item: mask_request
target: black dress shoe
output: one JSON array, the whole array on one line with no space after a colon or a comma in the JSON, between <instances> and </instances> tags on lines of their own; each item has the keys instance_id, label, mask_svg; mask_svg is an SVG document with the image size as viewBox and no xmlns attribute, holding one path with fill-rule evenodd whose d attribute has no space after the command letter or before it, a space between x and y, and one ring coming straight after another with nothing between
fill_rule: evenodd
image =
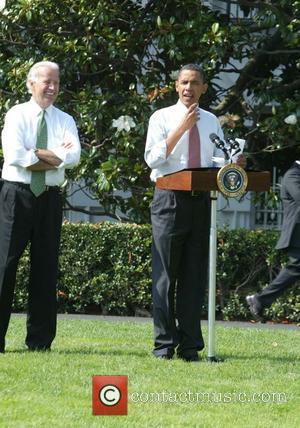
<instances>
[{"instance_id":1,"label":"black dress shoe","mask_svg":"<svg viewBox=\"0 0 300 428\"><path fill-rule=\"evenodd\" d=\"M198 354L188 355L180 355L179 353L178 358L181 359L186 362L191 362L195 363L196 362L200 362L200 358L199 358Z\"/></svg>"},{"instance_id":2,"label":"black dress shoe","mask_svg":"<svg viewBox=\"0 0 300 428\"><path fill-rule=\"evenodd\" d=\"M51 350L51 348L50 347L36 346L30 346L29 348L28 346L28 351L33 352L50 352Z\"/></svg>"},{"instance_id":3,"label":"black dress shoe","mask_svg":"<svg viewBox=\"0 0 300 428\"><path fill-rule=\"evenodd\" d=\"M156 358L161 359L170 360L174 357L168 354L164 354L162 355L155 355Z\"/></svg>"},{"instance_id":4,"label":"black dress shoe","mask_svg":"<svg viewBox=\"0 0 300 428\"><path fill-rule=\"evenodd\" d=\"M249 306L249 309L252 315L257 318L261 318L262 317L263 309L262 305L258 302L256 297L254 296L256 295L250 295L246 297L246 301Z\"/></svg>"}]
</instances>

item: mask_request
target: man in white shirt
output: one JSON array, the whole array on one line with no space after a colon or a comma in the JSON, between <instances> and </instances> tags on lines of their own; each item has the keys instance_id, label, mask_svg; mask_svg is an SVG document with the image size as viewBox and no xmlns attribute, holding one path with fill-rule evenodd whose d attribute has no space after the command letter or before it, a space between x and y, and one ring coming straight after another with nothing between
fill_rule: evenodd
<instances>
[{"instance_id":1,"label":"man in white shirt","mask_svg":"<svg viewBox=\"0 0 300 428\"><path fill-rule=\"evenodd\" d=\"M32 65L27 78L27 87L32 96L29 102L15 105L7 112L2 133L2 144L4 159L2 174L3 183L0 196L0 353L5 351L5 337L10 319L18 262L26 246L30 242L30 257L31 267L28 288L28 308L26 344L29 350L49 350L56 333L56 288L58 269L58 256L62 218L62 200L60 188L64 181L64 172L66 168L72 168L79 162L81 149L76 126L73 117L53 106L59 92L59 68L56 63L45 61ZM42 136L44 148L37 148L38 135ZM37 176L42 177L37 190L33 183Z\"/></svg>"},{"instance_id":2,"label":"man in white shirt","mask_svg":"<svg viewBox=\"0 0 300 428\"><path fill-rule=\"evenodd\" d=\"M152 247L152 283L154 330L154 357L171 359L176 351L179 358L189 362L199 362L198 351L202 350L204 346L200 322L200 314L207 283L209 243L210 213L210 201L208 192L199 192L195 195L191 192L166 190L156 188L151 206L151 215L153 242ZM216 133L223 140L223 133L216 115L198 107L198 101L207 89L203 71L200 67L194 64L189 64L181 68L176 83L176 88L179 98L177 104L156 111L150 118L145 151L145 160L152 170L151 178L154 182L158 177L187 168L213 167L212 156L224 156L209 139L210 133ZM243 157L237 161L242 167L245 163ZM198 137L192 137L192 133Z\"/></svg>"}]
</instances>

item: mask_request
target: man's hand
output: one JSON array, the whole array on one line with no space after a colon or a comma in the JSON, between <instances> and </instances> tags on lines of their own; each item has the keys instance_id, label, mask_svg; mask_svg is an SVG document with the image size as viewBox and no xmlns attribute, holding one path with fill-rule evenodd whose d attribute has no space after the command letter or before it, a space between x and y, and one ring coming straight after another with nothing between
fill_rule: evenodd
<instances>
[{"instance_id":1,"label":"man's hand","mask_svg":"<svg viewBox=\"0 0 300 428\"><path fill-rule=\"evenodd\" d=\"M198 120L199 118L199 114L198 105L199 104L195 103L189 107L182 120L179 124L177 128L172 132L171 132L166 141L167 149L167 156L169 155L178 142L185 132L192 128Z\"/></svg>"},{"instance_id":2,"label":"man's hand","mask_svg":"<svg viewBox=\"0 0 300 428\"><path fill-rule=\"evenodd\" d=\"M42 160L39 160L38 162L34 164L27 167L28 170L33 171L44 171L53 170L57 168L53 165L49 164L49 163Z\"/></svg>"},{"instance_id":3,"label":"man's hand","mask_svg":"<svg viewBox=\"0 0 300 428\"><path fill-rule=\"evenodd\" d=\"M184 132L192 128L199 119L199 114L198 105L197 103L193 103L188 109L182 121L179 125L179 128L182 128Z\"/></svg>"},{"instance_id":4,"label":"man's hand","mask_svg":"<svg viewBox=\"0 0 300 428\"><path fill-rule=\"evenodd\" d=\"M38 158L39 160L40 161L28 167L27 168L32 171L45 170L50 170L54 169L59 166L62 162L62 160L55 155L51 150L45 149L35 149L35 154Z\"/></svg>"}]
</instances>

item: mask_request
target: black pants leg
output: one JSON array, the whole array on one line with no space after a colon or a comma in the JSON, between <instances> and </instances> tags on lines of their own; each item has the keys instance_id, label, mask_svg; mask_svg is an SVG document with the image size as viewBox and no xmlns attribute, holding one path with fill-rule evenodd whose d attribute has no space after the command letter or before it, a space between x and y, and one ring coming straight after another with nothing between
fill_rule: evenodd
<instances>
[{"instance_id":1,"label":"black pants leg","mask_svg":"<svg viewBox=\"0 0 300 428\"><path fill-rule=\"evenodd\" d=\"M200 317L202 300L207 280L208 241L209 237L210 211L209 196L203 193L203 197L192 197L189 192L178 192L156 189L151 209L153 242L152 249L153 310L155 343L153 352L156 356L173 354L175 349L179 344L178 351L182 354L189 355L203 348L203 341L200 324ZM173 300L176 296L176 306ZM176 322L178 318L178 327Z\"/></svg>"},{"instance_id":2,"label":"black pants leg","mask_svg":"<svg viewBox=\"0 0 300 428\"><path fill-rule=\"evenodd\" d=\"M201 328L201 311L208 282L209 239L210 213L210 200L207 198L200 202L192 200L193 205L192 209L191 230L187 235L183 250L178 276L177 287L176 312L178 323L179 345L176 353L186 356L192 356L198 351L204 349L204 343Z\"/></svg>"},{"instance_id":3,"label":"black pants leg","mask_svg":"<svg viewBox=\"0 0 300 428\"><path fill-rule=\"evenodd\" d=\"M40 315L28 324L28 334L32 338L26 344L32 343L38 347L49 346L55 335L56 321L56 291L57 263L59 236L61 225L61 195L56 191L46 192L37 199L28 188L8 182L4 182L0 197L0 330L0 342L4 340L10 319L18 262L28 242L31 241L31 272L29 286L29 319L36 308ZM49 257L48 263L42 260L44 249ZM37 290L37 278L39 278L39 289ZM43 223L45 228L42 234L41 227ZM48 316L47 323L43 320ZM32 298L33 293L38 295ZM43 220L48 217L48 222Z\"/></svg>"},{"instance_id":4,"label":"black pants leg","mask_svg":"<svg viewBox=\"0 0 300 428\"><path fill-rule=\"evenodd\" d=\"M151 208L152 234L152 287L153 309L155 346L154 349L154 355L166 355L173 356L175 348L178 344L177 330L175 320L174 298L177 269L179 262L182 243L182 239L179 234L175 235L174 230L174 226L176 215L176 201L173 192L161 191L156 188Z\"/></svg>"},{"instance_id":5,"label":"black pants leg","mask_svg":"<svg viewBox=\"0 0 300 428\"><path fill-rule=\"evenodd\" d=\"M54 191L49 191L41 195L38 202L36 216L36 222L33 226L31 240L31 262L30 279L28 289L28 309L26 345L31 348L50 348L52 342L56 334L57 306L56 295L56 291L58 271L58 261L60 237L62 218L62 205L60 192Z\"/></svg>"},{"instance_id":6,"label":"black pants leg","mask_svg":"<svg viewBox=\"0 0 300 428\"><path fill-rule=\"evenodd\" d=\"M32 213L31 204L28 200L28 190L20 188L15 185L4 182L0 195L0 289L0 341L4 341L10 319L17 269L19 260L30 238L30 233L32 222L31 215Z\"/></svg>"},{"instance_id":7,"label":"black pants leg","mask_svg":"<svg viewBox=\"0 0 300 428\"><path fill-rule=\"evenodd\" d=\"M268 307L289 288L300 278L300 248L294 248L287 251L290 257L289 256L289 261L283 269L279 273L274 280L259 293L256 294L257 300L262 307Z\"/></svg>"}]
</instances>

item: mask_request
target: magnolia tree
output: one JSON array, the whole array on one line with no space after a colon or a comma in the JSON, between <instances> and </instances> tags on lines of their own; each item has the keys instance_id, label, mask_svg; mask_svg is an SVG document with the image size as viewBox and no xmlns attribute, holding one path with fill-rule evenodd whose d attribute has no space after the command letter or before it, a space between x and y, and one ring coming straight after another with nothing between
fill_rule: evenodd
<instances>
[{"instance_id":1,"label":"magnolia tree","mask_svg":"<svg viewBox=\"0 0 300 428\"><path fill-rule=\"evenodd\" d=\"M186 63L195 62L203 64L211 87L200 103L220 117L226 132L246 139L250 165L271 170L273 163L283 170L293 158L299 157L299 85L299 21L296 17L299 10L299 1L238 1L246 15L233 21L230 16L213 11L202 5L200 0L176 0L162 2L148 1L69 0L60 2L45 0L9 0L0 2L0 125L6 112L13 104L29 99L25 87L26 74L33 63L44 59L58 62L61 68L61 94L57 103L76 118L83 147L82 159L78 168L72 171L69 177L88 190L110 216L140 222L147 221L153 186L149 180L149 171L143 159L145 141L149 116L156 109L175 102L174 78L179 67ZM225 76L232 76L232 84L225 84Z\"/></svg>"}]
</instances>

